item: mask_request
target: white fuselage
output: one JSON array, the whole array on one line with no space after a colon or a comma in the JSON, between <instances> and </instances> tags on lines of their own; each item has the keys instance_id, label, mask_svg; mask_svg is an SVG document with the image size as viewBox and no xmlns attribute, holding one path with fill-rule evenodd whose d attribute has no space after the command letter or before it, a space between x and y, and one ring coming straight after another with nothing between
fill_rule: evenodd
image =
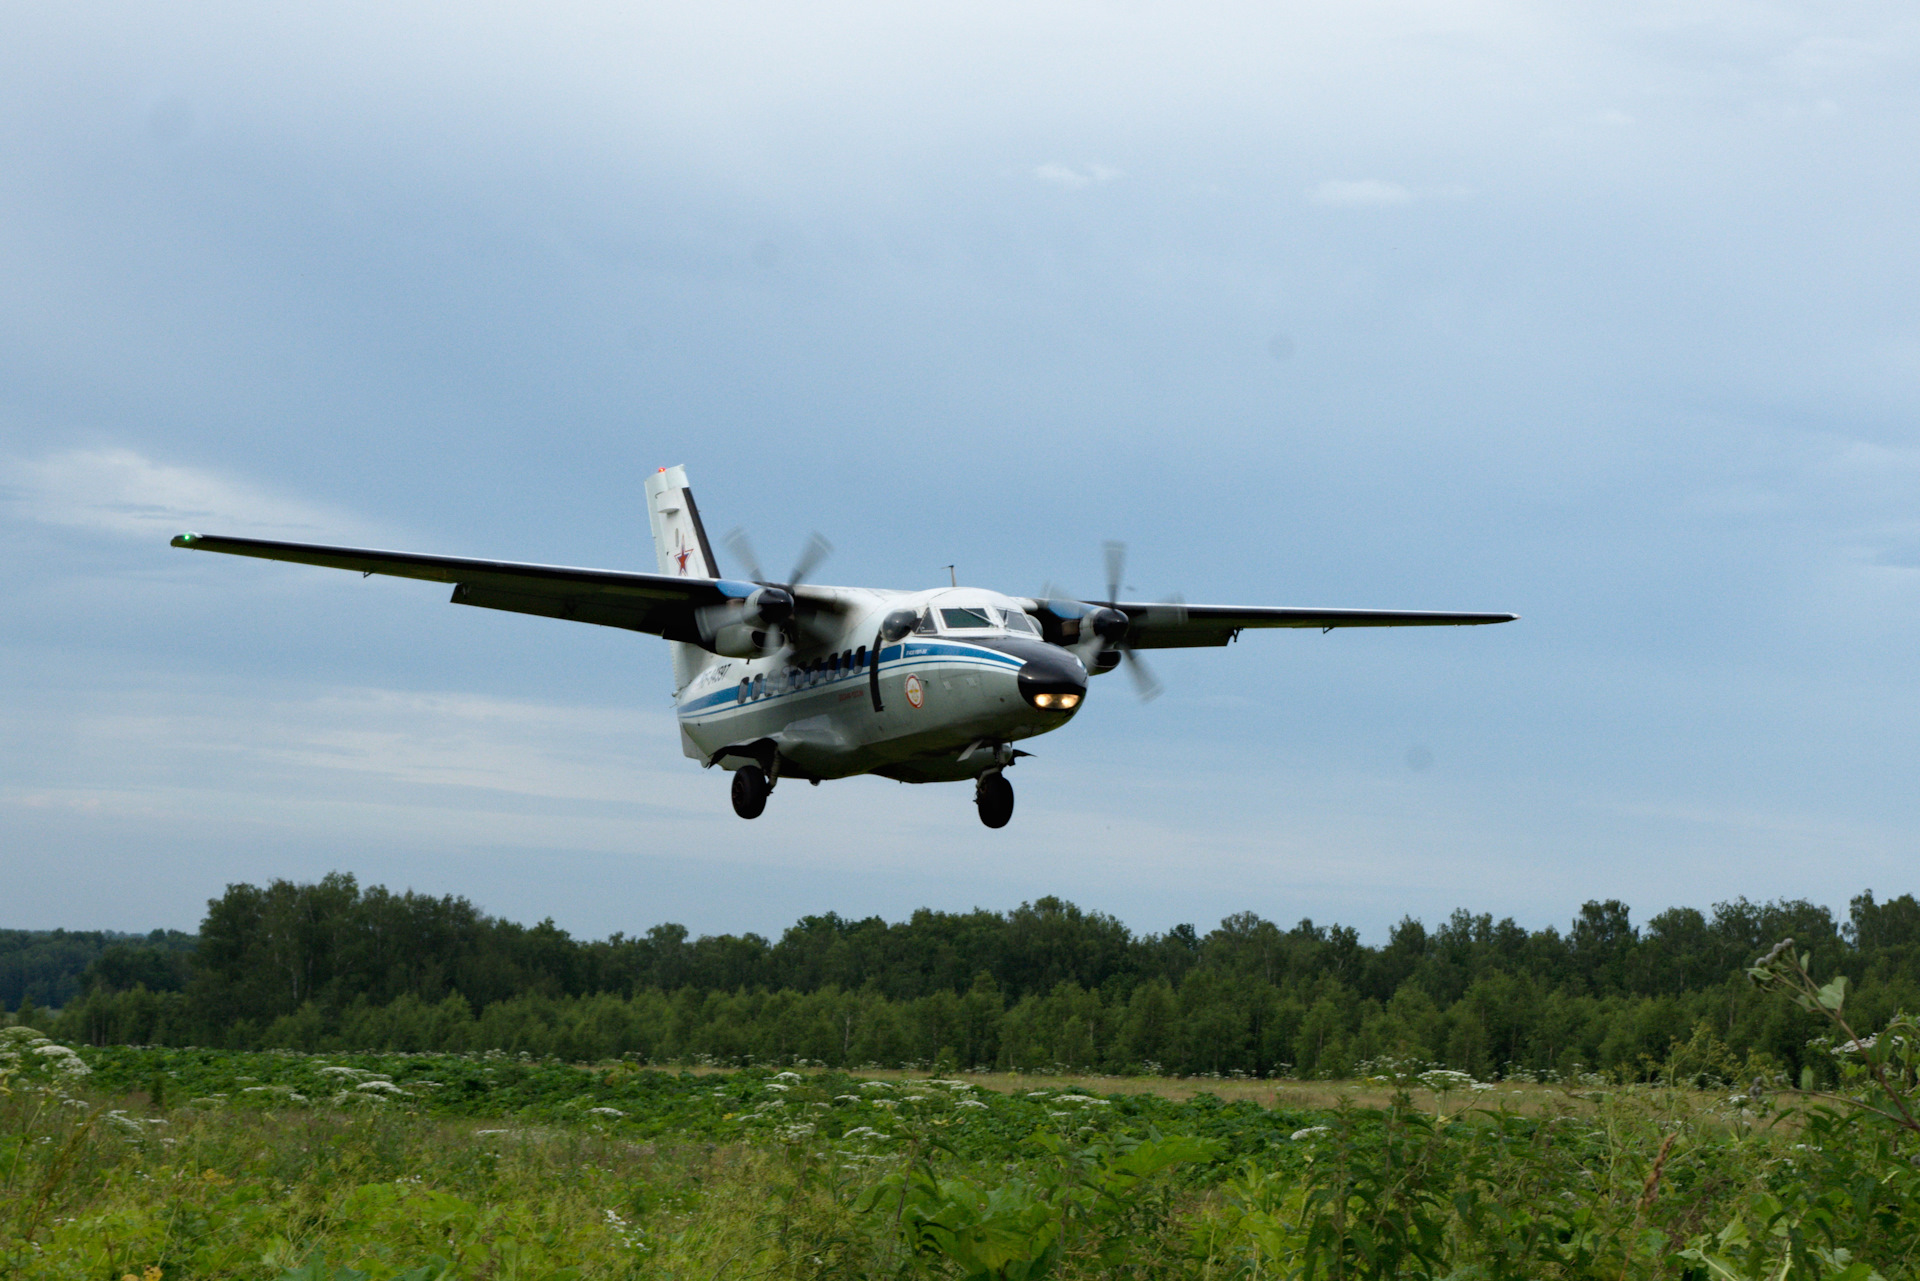
<instances>
[{"instance_id":1,"label":"white fuselage","mask_svg":"<svg viewBox=\"0 0 1920 1281\"><path fill-rule=\"evenodd\" d=\"M1085 671L1073 654L1026 630L1019 602L977 589L952 588L912 593L835 588L837 636L815 637L784 655L746 659L715 658L687 682L675 699L687 755L733 769L753 762L752 754L715 754L770 742L787 771L823 779L874 772L914 783L970 778L1011 760L1010 743L1064 726L1078 708L1037 707L1022 690L1021 670L1072 671L1084 689ZM921 616L920 630L876 646L883 618L904 609ZM991 625L973 625L971 615L985 617ZM949 626L949 616L971 625Z\"/></svg>"}]
</instances>

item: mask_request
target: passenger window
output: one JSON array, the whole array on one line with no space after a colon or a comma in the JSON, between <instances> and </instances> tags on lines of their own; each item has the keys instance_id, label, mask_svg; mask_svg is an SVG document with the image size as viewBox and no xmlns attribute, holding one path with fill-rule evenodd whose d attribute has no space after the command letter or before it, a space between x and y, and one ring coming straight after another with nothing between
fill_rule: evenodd
<instances>
[{"instance_id":1,"label":"passenger window","mask_svg":"<svg viewBox=\"0 0 1920 1281\"><path fill-rule=\"evenodd\" d=\"M867 650L864 645L857 648L854 654L854 665L856 670L861 670L866 667L867 655Z\"/></svg>"},{"instance_id":2,"label":"passenger window","mask_svg":"<svg viewBox=\"0 0 1920 1281\"><path fill-rule=\"evenodd\" d=\"M747 678L742 678L739 684L736 694L736 703L742 703L746 702L749 696L750 682Z\"/></svg>"},{"instance_id":3,"label":"passenger window","mask_svg":"<svg viewBox=\"0 0 1920 1281\"><path fill-rule=\"evenodd\" d=\"M750 697L754 699L762 698L764 691L764 675L756 675L753 679Z\"/></svg>"}]
</instances>

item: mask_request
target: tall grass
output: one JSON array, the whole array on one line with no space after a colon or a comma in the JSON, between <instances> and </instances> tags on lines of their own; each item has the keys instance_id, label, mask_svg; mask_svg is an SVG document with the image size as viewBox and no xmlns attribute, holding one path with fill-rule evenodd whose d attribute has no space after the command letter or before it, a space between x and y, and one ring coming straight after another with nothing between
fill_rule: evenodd
<instances>
[{"instance_id":1,"label":"tall grass","mask_svg":"<svg viewBox=\"0 0 1920 1281\"><path fill-rule=\"evenodd\" d=\"M1202 1094L1184 1100L1051 1088L996 1094L955 1078L860 1081L835 1073L662 1074L616 1063L585 1069L499 1058L322 1059L196 1051L83 1051L95 1064L22 1028L0 1031L0 1271L9 1277L165 1281L187 1278L430 1281L434 1278L963 1277L978 1281L1132 1277L1489 1280L1652 1278L1891 1281L1920 1271L1920 1129L1912 1123L1916 1052L1913 1024L1896 1020L1873 1034L1844 1026L1838 1085L1804 1093L1775 1078L1712 1094L1687 1088L1700 1047L1674 1046L1656 1084L1589 1079L1538 1092L1524 1111L1462 1074L1382 1065L1371 1087L1380 1104L1286 1114ZM1801 959L1774 955L1762 979L1839 1024L1845 989L1812 982Z\"/></svg>"}]
</instances>

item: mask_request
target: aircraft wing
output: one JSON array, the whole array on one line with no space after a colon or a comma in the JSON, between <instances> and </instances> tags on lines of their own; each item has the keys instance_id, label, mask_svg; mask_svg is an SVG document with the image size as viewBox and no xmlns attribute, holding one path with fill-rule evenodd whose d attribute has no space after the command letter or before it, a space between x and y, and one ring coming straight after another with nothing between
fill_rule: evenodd
<instances>
[{"instance_id":1,"label":"aircraft wing","mask_svg":"<svg viewBox=\"0 0 1920 1281\"><path fill-rule=\"evenodd\" d=\"M190 533L173 537L171 546L452 584L452 603L462 604L622 628L697 643L700 638L694 610L749 594L755 585L721 580L469 559L380 550L334 547Z\"/></svg>"},{"instance_id":2,"label":"aircraft wing","mask_svg":"<svg viewBox=\"0 0 1920 1281\"><path fill-rule=\"evenodd\" d=\"M1519 616L1508 613L1482 613L1123 603L1115 604L1132 619L1127 641L1138 648L1224 646L1246 628L1316 628L1486 625L1511 621Z\"/></svg>"}]
</instances>

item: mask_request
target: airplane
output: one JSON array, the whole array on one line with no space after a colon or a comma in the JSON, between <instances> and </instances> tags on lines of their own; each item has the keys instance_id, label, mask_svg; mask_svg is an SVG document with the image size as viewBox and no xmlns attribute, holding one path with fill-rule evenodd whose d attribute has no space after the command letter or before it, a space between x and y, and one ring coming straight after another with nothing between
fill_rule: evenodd
<instances>
[{"instance_id":1,"label":"airplane","mask_svg":"<svg viewBox=\"0 0 1920 1281\"><path fill-rule=\"evenodd\" d=\"M991 829L1007 825L1015 799L1005 771L1028 754L1013 745L1067 725L1084 704L1090 678L1126 664L1143 698L1160 690L1137 651L1155 648L1225 646L1247 629L1480 625L1513 621L1513 614L1226 606L1119 601L1122 545L1107 543L1108 592L1104 601L1015 596L959 585L915 591L819 586L804 581L831 548L816 534L783 582L762 573L743 534L728 539L748 576L723 577L681 465L649 475L644 485L659 573L641 573L505 562L184 533L171 546L451 584L451 603L629 629L667 640L684 755L732 774L732 807L742 819L758 818L783 777L819 782L869 773L910 783L973 780L979 820Z\"/></svg>"}]
</instances>

